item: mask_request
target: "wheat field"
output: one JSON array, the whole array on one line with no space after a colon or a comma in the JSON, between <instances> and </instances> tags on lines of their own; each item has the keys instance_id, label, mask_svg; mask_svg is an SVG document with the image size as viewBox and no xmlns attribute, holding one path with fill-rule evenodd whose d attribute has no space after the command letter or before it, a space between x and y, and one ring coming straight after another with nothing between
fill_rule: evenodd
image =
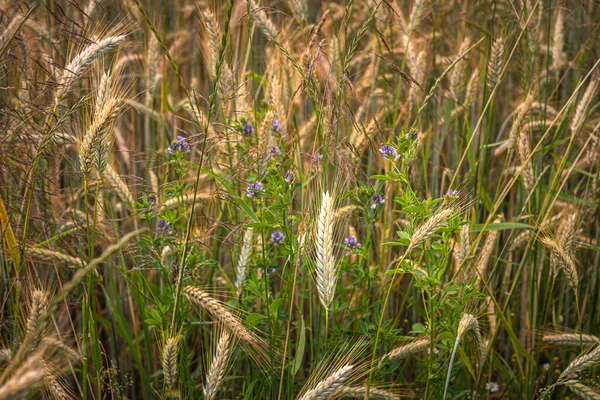
<instances>
[{"instance_id":1,"label":"wheat field","mask_svg":"<svg viewBox=\"0 0 600 400\"><path fill-rule=\"evenodd\" d=\"M0 399L519 399L600 399L600 3L594 0L45 0L2 0L0 12Z\"/></svg>"}]
</instances>

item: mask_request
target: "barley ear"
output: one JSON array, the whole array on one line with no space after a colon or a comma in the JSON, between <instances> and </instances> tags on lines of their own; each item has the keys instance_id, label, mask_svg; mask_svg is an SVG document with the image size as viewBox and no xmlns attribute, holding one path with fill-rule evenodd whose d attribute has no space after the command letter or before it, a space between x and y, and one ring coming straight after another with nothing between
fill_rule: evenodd
<instances>
[{"instance_id":1,"label":"barley ear","mask_svg":"<svg viewBox=\"0 0 600 400\"><path fill-rule=\"evenodd\" d=\"M175 385L177 381L178 369L178 361L179 347L181 338L180 336L176 336L167 339L163 347L161 357L161 363L163 368L164 382L167 389L172 389Z\"/></svg>"}]
</instances>

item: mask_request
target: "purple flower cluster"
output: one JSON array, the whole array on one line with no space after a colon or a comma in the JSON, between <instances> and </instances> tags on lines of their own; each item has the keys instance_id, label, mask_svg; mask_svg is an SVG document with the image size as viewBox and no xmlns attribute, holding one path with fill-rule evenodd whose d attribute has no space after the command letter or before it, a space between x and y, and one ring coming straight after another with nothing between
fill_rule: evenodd
<instances>
[{"instance_id":1,"label":"purple flower cluster","mask_svg":"<svg viewBox=\"0 0 600 400\"><path fill-rule=\"evenodd\" d=\"M272 233L270 238L271 242L277 245L283 244L285 239L285 236L281 231L277 230Z\"/></svg>"},{"instance_id":2,"label":"purple flower cluster","mask_svg":"<svg viewBox=\"0 0 600 400\"><path fill-rule=\"evenodd\" d=\"M283 132L283 128L279 120L275 119L273 119L271 125L272 132L275 134L281 135Z\"/></svg>"},{"instance_id":3,"label":"purple flower cluster","mask_svg":"<svg viewBox=\"0 0 600 400\"><path fill-rule=\"evenodd\" d=\"M167 221L163 219L160 219L157 224L157 228L156 229L158 233L165 234L172 234L172 231L170 227L170 223Z\"/></svg>"},{"instance_id":4,"label":"purple flower cluster","mask_svg":"<svg viewBox=\"0 0 600 400\"><path fill-rule=\"evenodd\" d=\"M281 156L282 153L280 149L277 145L275 145L270 147L269 154L270 157L277 157Z\"/></svg>"},{"instance_id":5,"label":"purple flower cluster","mask_svg":"<svg viewBox=\"0 0 600 400\"><path fill-rule=\"evenodd\" d=\"M372 209L376 209L379 205L383 205L385 202L385 200L381 194L376 194L371 197L372 202L371 207Z\"/></svg>"},{"instance_id":6,"label":"purple flower cluster","mask_svg":"<svg viewBox=\"0 0 600 400\"><path fill-rule=\"evenodd\" d=\"M349 235L348 237L344 239L344 243L348 249L352 250L353 251L357 250L361 245L357 240L357 238L353 235Z\"/></svg>"},{"instance_id":7,"label":"purple flower cluster","mask_svg":"<svg viewBox=\"0 0 600 400\"><path fill-rule=\"evenodd\" d=\"M379 150L381 152L383 156L386 160L399 158L399 154L395 148L389 145L382 144Z\"/></svg>"},{"instance_id":8,"label":"purple flower cluster","mask_svg":"<svg viewBox=\"0 0 600 400\"><path fill-rule=\"evenodd\" d=\"M253 198L256 195L262 195L262 191L264 191L264 186L261 182L257 181L249 185L246 191L249 198Z\"/></svg>"},{"instance_id":9,"label":"purple flower cluster","mask_svg":"<svg viewBox=\"0 0 600 400\"><path fill-rule=\"evenodd\" d=\"M321 154L317 152L313 154L312 160L315 165L319 165L322 163L323 159L323 155L321 155Z\"/></svg>"},{"instance_id":10,"label":"purple flower cluster","mask_svg":"<svg viewBox=\"0 0 600 400\"><path fill-rule=\"evenodd\" d=\"M459 193L457 190L453 189L448 189L448 190L445 196L447 198L457 198Z\"/></svg>"},{"instance_id":11,"label":"purple flower cluster","mask_svg":"<svg viewBox=\"0 0 600 400\"><path fill-rule=\"evenodd\" d=\"M248 121L245 121L243 126L242 129L242 133L246 136L251 136L255 133L255 129L253 125L253 124Z\"/></svg>"},{"instance_id":12,"label":"purple flower cluster","mask_svg":"<svg viewBox=\"0 0 600 400\"><path fill-rule=\"evenodd\" d=\"M285 181L288 183L290 183L294 181L295 177L294 173L291 171L287 171L285 175Z\"/></svg>"},{"instance_id":13,"label":"purple flower cluster","mask_svg":"<svg viewBox=\"0 0 600 400\"><path fill-rule=\"evenodd\" d=\"M173 155L178 152L184 152L186 153L190 152L190 146L186 138L182 136L177 136L175 141L172 145L168 147L168 151L170 155Z\"/></svg>"}]
</instances>

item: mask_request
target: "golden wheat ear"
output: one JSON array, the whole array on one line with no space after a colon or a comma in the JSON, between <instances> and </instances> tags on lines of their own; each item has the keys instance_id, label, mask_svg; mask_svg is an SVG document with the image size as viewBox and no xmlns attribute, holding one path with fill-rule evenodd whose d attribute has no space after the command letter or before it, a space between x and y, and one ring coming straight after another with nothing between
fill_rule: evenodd
<instances>
[{"instance_id":1,"label":"golden wheat ear","mask_svg":"<svg viewBox=\"0 0 600 400\"><path fill-rule=\"evenodd\" d=\"M363 360L363 356L370 344L369 340L363 339L353 342L346 342L344 343L322 359L317 366L311 373L309 378L297 397L297 400L323 400L331 398L342 387L351 385L367 375L369 371L370 362L367 360Z\"/></svg>"},{"instance_id":2,"label":"golden wheat ear","mask_svg":"<svg viewBox=\"0 0 600 400\"><path fill-rule=\"evenodd\" d=\"M98 89L93 108L91 122L89 123L79 147L79 155L82 172L87 178L94 169L99 174L103 174L107 168L109 155L114 139L113 127L118 114L124 109L124 94L126 90L121 84L120 79L120 73L118 72L103 72L99 80ZM109 177L112 176L109 172Z\"/></svg>"},{"instance_id":3,"label":"golden wheat ear","mask_svg":"<svg viewBox=\"0 0 600 400\"><path fill-rule=\"evenodd\" d=\"M206 399L211 400L215 399L223 384L224 378L225 378L230 367L232 357L236 342L237 342L236 337L232 335L226 329L220 328L220 334L213 336L218 339L214 349L209 368L206 377L206 383L203 390Z\"/></svg>"},{"instance_id":4,"label":"golden wheat ear","mask_svg":"<svg viewBox=\"0 0 600 400\"><path fill-rule=\"evenodd\" d=\"M235 315L221 302L213 298L205 291L199 288L192 286L188 286L183 289L184 294L192 304L200 307L208 313L212 318L220 323L229 333L237 338L248 354L265 373L280 363L281 352L273 347L257 334L249 329L241 322L240 318Z\"/></svg>"},{"instance_id":5,"label":"golden wheat ear","mask_svg":"<svg viewBox=\"0 0 600 400\"><path fill-rule=\"evenodd\" d=\"M173 389L178 381L178 359L181 340L181 336L177 335L172 337L167 338L164 343L161 354L161 362L163 370L164 383L167 390Z\"/></svg>"},{"instance_id":6,"label":"golden wheat ear","mask_svg":"<svg viewBox=\"0 0 600 400\"><path fill-rule=\"evenodd\" d=\"M70 90L79 79L91 66L95 61L99 59L105 54L116 49L125 43L127 36L121 27L106 33L101 37L94 41L71 58L60 75L57 80L59 87L56 93L55 102L58 104Z\"/></svg>"}]
</instances>

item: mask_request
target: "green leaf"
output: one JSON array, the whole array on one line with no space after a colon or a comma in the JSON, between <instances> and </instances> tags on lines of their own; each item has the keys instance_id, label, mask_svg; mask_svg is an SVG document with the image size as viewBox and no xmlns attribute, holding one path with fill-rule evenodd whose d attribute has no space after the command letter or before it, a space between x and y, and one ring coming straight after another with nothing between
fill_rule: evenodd
<instances>
[{"instance_id":1,"label":"green leaf","mask_svg":"<svg viewBox=\"0 0 600 400\"><path fill-rule=\"evenodd\" d=\"M278 311L282 304L283 304L284 300L283 298L279 298L274 300L273 301L269 308L269 314L272 315L276 315Z\"/></svg>"},{"instance_id":2,"label":"green leaf","mask_svg":"<svg viewBox=\"0 0 600 400\"><path fill-rule=\"evenodd\" d=\"M305 324L302 315L300 315L301 320L300 321L300 330L297 344L296 348L296 352L291 371L292 375L295 375L299 371L303 357L304 353L305 345Z\"/></svg>"},{"instance_id":3,"label":"green leaf","mask_svg":"<svg viewBox=\"0 0 600 400\"><path fill-rule=\"evenodd\" d=\"M530 229L535 230L536 228L531 225L523 223L509 222L503 223L491 223L486 226L483 224L475 224L470 226L470 232L479 232L483 230L488 231L494 231L514 229Z\"/></svg>"},{"instance_id":4,"label":"green leaf","mask_svg":"<svg viewBox=\"0 0 600 400\"><path fill-rule=\"evenodd\" d=\"M261 321L267 318L265 315L256 313L250 313L246 318L245 322L248 327L251 328L255 326Z\"/></svg>"}]
</instances>

